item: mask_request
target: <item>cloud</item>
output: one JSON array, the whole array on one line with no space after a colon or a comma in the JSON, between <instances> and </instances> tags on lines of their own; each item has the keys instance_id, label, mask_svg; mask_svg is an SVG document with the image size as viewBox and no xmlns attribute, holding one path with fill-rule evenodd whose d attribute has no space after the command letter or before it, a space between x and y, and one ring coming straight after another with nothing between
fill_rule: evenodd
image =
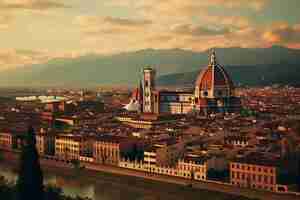
<instances>
[{"instance_id":1,"label":"cloud","mask_svg":"<svg viewBox=\"0 0 300 200\"><path fill-rule=\"evenodd\" d=\"M201 1L200 5L207 6L207 7L212 6L222 6L228 8L240 8L244 7L249 8L256 10L260 10L264 8L267 4L270 1L268 0L230 0L212 0L208 1Z\"/></svg>"},{"instance_id":2,"label":"cloud","mask_svg":"<svg viewBox=\"0 0 300 200\"><path fill-rule=\"evenodd\" d=\"M274 24L271 28L271 29L264 32L263 37L265 40L271 43L282 44L295 45L295 43L300 43L300 24L297 24L292 26L285 23L281 23L277 24Z\"/></svg>"},{"instance_id":3,"label":"cloud","mask_svg":"<svg viewBox=\"0 0 300 200\"><path fill-rule=\"evenodd\" d=\"M227 8L250 8L256 10L260 10L266 6L270 1L271 0L250 0L252 1L246 0L211 0L207 1L199 0L198 1L192 0L184 0L186 1L178 0L163 0L165 1L157 0L138 0L140 1L132 0L111 0L108 4L115 6L130 6L130 7L134 6L138 8L145 7L152 7L157 6L155 7L171 8L172 6L177 7L187 8L190 7L190 8L195 7L197 8L202 7L206 8L209 7L213 7L217 6Z\"/></svg>"},{"instance_id":4,"label":"cloud","mask_svg":"<svg viewBox=\"0 0 300 200\"><path fill-rule=\"evenodd\" d=\"M60 8L67 8L70 7L65 4L55 0L0 0L0 9L3 10L44 10Z\"/></svg>"},{"instance_id":5,"label":"cloud","mask_svg":"<svg viewBox=\"0 0 300 200\"><path fill-rule=\"evenodd\" d=\"M106 23L108 23L112 25L123 26L135 26L133 27L140 26L146 26L152 24L152 21L148 20L136 20L121 18L108 17L110 16L106 17L102 20Z\"/></svg>"},{"instance_id":6,"label":"cloud","mask_svg":"<svg viewBox=\"0 0 300 200\"><path fill-rule=\"evenodd\" d=\"M18 67L26 66L35 64L39 64L44 63L52 59L57 58L73 58L78 57L84 55L85 55L89 52L51 52L47 50L40 50L20 49L0 49L0 71L17 68Z\"/></svg>"},{"instance_id":7,"label":"cloud","mask_svg":"<svg viewBox=\"0 0 300 200\"><path fill-rule=\"evenodd\" d=\"M0 15L0 30L2 30L7 29L13 20L13 17L10 15Z\"/></svg>"},{"instance_id":8,"label":"cloud","mask_svg":"<svg viewBox=\"0 0 300 200\"><path fill-rule=\"evenodd\" d=\"M106 54L109 53L117 53L123 51L132 51L147 48L163 48L161 49L178 48L189 49L199 51L214 47L233 47L231 46L252 47L264 46L268 43L261 37L261 30L256 27L246 18L238 16L214 16L210 17L204 14L201 19L206 22L201 23L196 21L189 20L189 23L179 23L172 21L165 23L155 20L147 20L150 18L123 18L96 16L80 16L76 17L75 22L80 27L82 35L80 43L85 48L99 49L96 44L101 44L101 52Z\"/></svg>"},{"instance_id":9,"label":"cloud","mask_svg":"<svg viewBox=\"0 0 300 200\"><path fill-rule=\"evenodd\" d=\"M98 16L77 16L74 23L79 25L81 30L83 33L91 35L96 34L121 34L134 33L142 31L146 29L151 25L152 25L152 21L144 19L138 19L120 18L108 16L104 17Z\"/></svg>"},{"instance_id":10,"label":"cloud","mask_svg":"<svg viewBox=\"0 0 300 200\"><path fill-rule=\"evenodd\" d=\"M47 56L44 56L38 52L30 51L20 51L13 49L1 49L0 52L0 66L1 66L0 70L10 69L15 67L18 66L23 65L34 64L38 62L38 61L47 60Z\"/></svg>"},{"instance_id":11,"label":"cloud","mask_svg":"<svg viewBox=\"0 0 300 200\"><path fill-rule=\"evenodd\" d=\"M111 0L109 4L112 6L121 7L126 7L130 9L135 9L139 13L144 16L161 19L166 18L170 19L170 17L178 19L201 17L204 13L206 14L215 10L221 9L225 9L230 10L231 13L233 9L247 9L255 12L262 11L268 5L271 0L162 0L115 0Z\"/></svg>"},{"instance_id":12,"label":"cloud","mask_svg":"<svg viewBox=\"0 0 300 200\"><path fill-rule=\"evenodd\" d=\"M248 18L241 16L226 16L218 15L202 14L202 15L200 18L201 20L206 22L208 24L212 24L224 26L231 27L235 29L241 29L246 28L253 25L253 24Z\"/></svg>"},{"instance_id":13,"label":"cloud","mask_svg":"<svg viewBox=\"0 0 300 200\"><path fill-rule=\"evenodd\" d=\"M198 37L199 36L211 36L222 35L227 34L231 32L228 28L211 28L200 26L194 26L191 24L181 24L172 28L172 32L176 34L182 35L186 35Z\"/></svg>"}]
</instances>

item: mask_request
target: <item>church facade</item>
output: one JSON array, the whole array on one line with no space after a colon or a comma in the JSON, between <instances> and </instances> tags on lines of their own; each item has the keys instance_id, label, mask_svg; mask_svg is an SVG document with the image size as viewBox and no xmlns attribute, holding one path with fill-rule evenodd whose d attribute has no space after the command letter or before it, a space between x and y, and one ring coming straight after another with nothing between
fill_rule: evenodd
<instances>
[{"instance_id":1,"label":"church facade","mask_svg":"<svg viewBox=\"0 0 300 200\"><path fill-rule=\"evenodd\" d=\"M155 86L155 77L156 73L155 70L149 67L143 69L143 77L140 86L133 93L131 103L137 105L136 107L141 113L162 114L185 114L193 112L202 113L216 113L220 112L227 113L239 111L241 106L240 99L235 94L235 88L233 82L224 68L224 67L217 63L216 53L212 52L209 58L209 65L201 71L196 80L194 90L190 92L158 90Z\"/></svg>"}]
</instances>

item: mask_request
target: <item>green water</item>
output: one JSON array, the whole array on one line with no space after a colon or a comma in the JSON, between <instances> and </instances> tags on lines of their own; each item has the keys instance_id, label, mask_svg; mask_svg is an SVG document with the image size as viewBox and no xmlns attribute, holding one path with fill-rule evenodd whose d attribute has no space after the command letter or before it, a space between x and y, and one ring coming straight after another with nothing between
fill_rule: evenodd
<instances>
[{"instance_id":1,"label":"green water","mask_svg":"<svg viewBox=\"0 0 300 200\"><path fill-rule=\"evenodd\" d=\"M45 184L51 184L62 188L65 194L71 196L76 196L89 197L95 200L186 200L197 200L201 199L210 200L242 200L242 198L236 197L233 198L225 194L203 190L198 190L184 186L179 186L171 184L155 182L129 177L122 177L98 173L94 175L88 175L84 174L80 176L61 175L61 173L46 171L48 172L44 172L44 180ZM0 164L0 176L4 176L8 181L16 181L17 174L14 166Z\"/></svg>"}]
</instances>

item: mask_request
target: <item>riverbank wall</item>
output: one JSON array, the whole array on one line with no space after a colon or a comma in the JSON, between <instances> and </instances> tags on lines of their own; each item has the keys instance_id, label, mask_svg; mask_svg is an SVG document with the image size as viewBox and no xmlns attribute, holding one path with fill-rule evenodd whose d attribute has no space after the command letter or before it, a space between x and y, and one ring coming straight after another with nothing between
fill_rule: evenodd
<instances>
[{"instance_id":1,"label":"riverbank wall","mask_svg":"<svg viewBox=\"0 0 300 200\"><path fill-rule=\"evenodd\" d=\"M164 175L152 173L145 171L140 171L108 165L90 163L88 162L81 162L84 167L82 173L88 176L92 176L98 173L105 173L109 174L113 176L121 176L125 178L129 176L132 177L141 178L145 180L148 180L173 184L184 186L192 187L198 189L220 192L235 195L242 196L255 199L272 200L291 200L300 199L300 195L297 193L278 193L255 190L245 188L241 188L235 187L229 184L219 182L209 181L196 181L183 178ZM40 158L41 167L45 170L59 170L61 173L70 171L73 167L71 163L44 158ZM19 154L15 152L3 152L3 161L13 163L16 167L18 164Z\"/></svg>"}]
</instances>

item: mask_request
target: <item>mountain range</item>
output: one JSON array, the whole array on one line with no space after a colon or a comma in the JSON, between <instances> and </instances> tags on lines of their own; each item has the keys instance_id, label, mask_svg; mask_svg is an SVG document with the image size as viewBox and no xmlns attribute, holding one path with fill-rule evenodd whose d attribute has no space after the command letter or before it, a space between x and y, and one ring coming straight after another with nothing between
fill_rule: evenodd
<instances>
[{"instance_id":1,"label":"mountain range","mask_svg":"<svg viewBox=\"0 0 300 200\"><path fill-rule=\"evenodd\" d=\"M133 52L129 52L106 56L100 55L88 55L75 58L64 58L54 59L42 64L37 64L4 71L0 74L0 86L76 86L85 87L103 85L133 85L138 84L142 67L151 66L157 70L158 85L167 85L192 84L195 80L200 70L207 66L209 51L197 52L179 49L169 49L165 50L155 49L146 49ZM216 48L217 58L218 62L223 65L230 75L235 83L241 85L258 86L276 84L300 85L300 50L294 49L290 49L279 46L273 46L269 48L241 48L237 47L229 48Z\"/></svg>"}]
</instances>

